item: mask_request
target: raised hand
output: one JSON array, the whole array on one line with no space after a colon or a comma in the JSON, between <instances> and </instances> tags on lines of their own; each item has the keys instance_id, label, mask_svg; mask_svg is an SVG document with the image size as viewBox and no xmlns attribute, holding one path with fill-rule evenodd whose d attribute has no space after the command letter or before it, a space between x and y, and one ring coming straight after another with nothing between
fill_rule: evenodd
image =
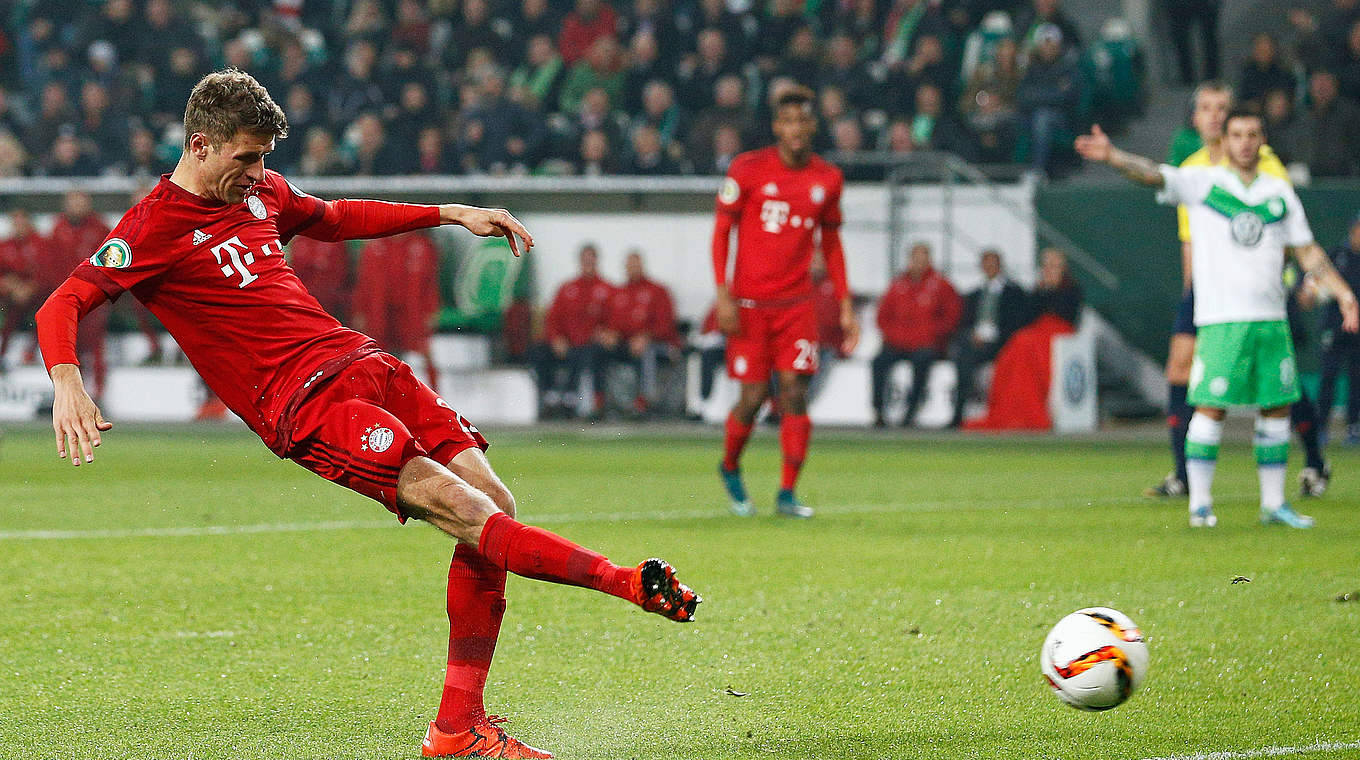
<instances>
[{"instance_id":1,"label":"raised hand","mask_svg":"<svg viewBox=\"0 0 1360 760\"><path fill-rule=\"evenodd\" d=\"M1077 153L1087 160L1105 163L1109 161L1113 147L1109 138L1097 124L1093 124L1090 134L1077 136L1074 147Z\"/></svg>"},{"instance_id":2,"label":"raised hand","mask_svg":"<svg viewBox=\"0 0 1360 760\"><path fill-rule=\"evenodd\" d=\"M513 253L517 258L521 253L518 241L523 240L523 250L527 251L533 247L534 243L532 236L524 226L505 209L490 209L454 204L448 204L440 207L441 221L461 225L474 234L484 237L505 237Z\"/></svg>"}]
</instances>

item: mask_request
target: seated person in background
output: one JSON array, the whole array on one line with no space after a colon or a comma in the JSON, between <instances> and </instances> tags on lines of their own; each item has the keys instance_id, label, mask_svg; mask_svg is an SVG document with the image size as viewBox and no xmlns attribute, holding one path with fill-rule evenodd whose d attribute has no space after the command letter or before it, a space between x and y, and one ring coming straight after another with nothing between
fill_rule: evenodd
<instances>
[{"instance_id":1,"label":"seated person in background","mask_svg":"<svg viewBox=\"0 0 1360 760\"><path fill-rule=\"evenodd\" d=\"M603 401L603 368L606 358L600 339L606 327L610 304L616 288L598 275L598 250L588 242L579 252L580 275L560 286L545 317L543 342L530 349L530 361L535 370L539 393L541 416L571 415L576 408L582 374L587 373L592 379L593 395L591 413L599 412ZM565 379L561 375L561 369L567 370Z\"/></svg>"},{"instance_id":2,"label":"seated person in background","mask_svg":"<svg viewBox=\"0 0 1360 760\"><path fill-rule=\"evenodd\" d=\"M1001 347L1029 318L1029 303L1025 291L1004 274L1000 253L991 249L981 252L980 266L985 278L982 286L965 296L962 320L952 349L958 377L954 397L954 412L950 426L957 428L962 424L964 405L974 392L976 371L985 364L994 360Z\"/></svg>"},{"instance_id":3,"label":"seated person in background","mask_svg":"<svg viewBox=\"0 0 1360 760\"><path fill-rule=\"evenodd\" d=\"M968 421L963 427L970 430L1050 430L1052 424L1047 405L1051 376L1051 348L1054 337L1074 333L1081 304L1081 293L1068 268L1065 254L1059 249L1051 247L1042 250L1039 278L1032 300L1030 324L1018 331L1006 342L997 356L986 416Z\"/></svg>"},{"instance_id":4,"label":"seated person in background","mask_svg":"<svg viewBox=\"0 0 1360 760\"><path fill-rule=\"evenodd\" d=\"M879 304L877 322L883 337L882 349L872 363L872 398L876 427L884 427L888 384L893 367L900 361L911 361L913 373L903 426L912 425L924 393L932 364L942 357L958 323L962 303L953 286L932 267L929 246L917 242L911 250L908 268L890 284Z\"/></svg>"},{"instance_id":5,"label":"seated person in background","mask_svg":"<svg viewBox=\"0 0 1360 760\"><path fill-rule=\"evenodd\" d=\"M638 386L634 401L634 411L642 416L659 400L658 371L660 363L672 361L678 352L679 341L672 298L666 287L646 277L641 254L633 249L625 259L626 281L614 293L610 303L607 326L601 335L601 342L613 361L632 364L637 372Z\"/></svg>"},{"instance_id":6,"label":"seated person in background","mask_svg":"<svg viewBox=\"0 0 1360 760\"><path fill-rule=\"evenodd\" d=\"M424 359L430 388L438 389L438 374L430 350L430 338L434 330L439 303L438 284L438 252L427 233L417 231L366 242L361 250L354 293L352 321L355 328L371 336L387 351L400 357L404 352L417 352Z\"/></svg>"}]
</instances>

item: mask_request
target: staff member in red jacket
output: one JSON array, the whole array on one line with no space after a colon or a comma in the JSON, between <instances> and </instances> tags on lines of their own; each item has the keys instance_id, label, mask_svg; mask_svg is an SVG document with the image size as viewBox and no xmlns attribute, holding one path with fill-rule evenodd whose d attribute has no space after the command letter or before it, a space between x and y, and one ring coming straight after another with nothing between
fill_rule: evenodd
<instances>
[{"instance_id":1,"label":"staff member in red jacket","mask_svg":"<svg viewBox=\"0 0 1360 760\"><path fill-rule=\"evenodd\" d=\"M0 242L0 308L0 358L4 357L13 334L40 306L50 289L44 289L42 259L47 253L50 242L37 231L27 210L17 206L10 211L11 234L8 239ZM33 349L29 348L24 359L25 364L33 361Z\"/></svg>"},{"instance_id":2,"label":"staff member in red jacket","mask_svg":"<svg viewBox=\"0 0 1360 760\"><path fill-rule=\"evenodd\" d=\"M58 216L50 237L51 245L43 259L42 292L46 294L56 290L85 258L87 253L97 250L110 233L110 228L94 210L88 194L79 190L69 192L64 196L62 213ZM110 306L103 304L79 321L77 336L77 353L83 362L88 354L93 361L93 397L98 403L106 386L107 366L105 347Z\"/></svg>"},{"instance_id":3,"label":"staff member in red jacket","mask_svg":"<svg viewBox=\"0 0 1360 760\"><path fill-rule=\"evenodd\" d=\"M634 404L635 412L643 416L659 397L658 370L661 363L670 361L677 355L680 339L676 326L672 295L666 287L646 277L641 252L634 250L627 255L625 262L626 282L615 293L610 304L608 327L603 334L603 344L613 360L632 364L638 373L639 385Z\"/></svg>"},{"instance_id":4,"label":"staff member in red jacket","mask_svg":"<svg viewBox=\"0 0 1360 760\"><path fill-rule=\"evenodd\" d=\"M585 244L579 252L580 275L560 286L545 318L543 342L530 351L538 383L541 416L570 414L575 407L582 373L591 376L594 393L592 413L598 412L603 402L603 370L606 360L606 353L601 341L607 328L609 310L616 288L598 275L598 252L593 244Z\"/></svg>"},{"instance_id":5,"label":"staff member in red jacket","mask_svg":"<svg viewBox=\"0 0 1360 760\"><path fill-rule=\"evenodd\" d=\"M911 250L908 269L892 282L879 304L877 322L883 336L883 348L872 363L872 395L876 427L884 427L888 381L893 367L900 361L911 361L913 373L903 426L912 425L922 399L932 364L943 356L960 317L962 303L956 291L932 266L929 246L918 242Z\"/></svg>"},{"instance_id":6,"label":"staff member in red jacket","mask_svg":"<svg viewBox=\"0 0 1360 760\"><path fill-rule=\"evenodd\" d=\"M434 329L438 304L438 252L427 233L416 231L368 241L361 250L354 296L352 320L356 329L369 335L386 351L399 356L405 352L417 352L425 360L429 386L438 389L438 374L430 350L430 338Z\"/></svg>"},{"instance_id":7,"label":"staff member in red jacket","mask_svg":"<svg viewBox=\"0 0 1360 760\"><path fill-rule=\"evenodd\" d=\"M304 285L325 310L343 322L350 321L353 290L351 279L351 265L346 244L340 241L322 241L304 237L298 237L289 243L287 255L288 262Z\"/></svg>"}]
</instances>

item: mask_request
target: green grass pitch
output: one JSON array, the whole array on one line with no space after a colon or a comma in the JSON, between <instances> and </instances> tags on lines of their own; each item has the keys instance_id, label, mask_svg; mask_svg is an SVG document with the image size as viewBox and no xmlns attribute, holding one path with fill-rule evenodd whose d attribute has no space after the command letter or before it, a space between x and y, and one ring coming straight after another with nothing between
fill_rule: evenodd
<instances>
[{"instance_id":1,"label":"green grass pitch","mask_svg":"<svg viewBox=\"0 0 1360 760\"><path fill-rule=\"evenodd\" d=\"M522 516L627 563L663 556L706 598L694 625L678 625L591 591L511 578L508 611L486 693L489 710L510 717L513 734L565 759L724 758L1106 758L1117 760L1307 747L1309 760L1360 756L1360 602L1337 602L1337 594L1360 590L1360 455L1336 446L1334 490L1299 507L1319 519L1307 533L1257 526L1255 472L1242 430L1225 446L1217 485L1219 528L1195 533L1185 525L1184 502L1154 503L1136 495L1166 470L1161 440L993 439L818 433L800 492L819 517L795 523L770 516L778 464L775 437L763 430L747 454L747 479L763 515L749 520L727 516L715 474L718 433L600 430L490 433L492 461L518 496ZM399 527L381 507L274 458L256 439L232 428L121 428L107 434L95 465L76 469L56 458L50 430L10 429L0 448L0 759L414 759L441 689L448 628L442 603L451 542L421 523ZM1102 714L1079 713L1050 695L1038 672L1037 652L1048 627L1073 609L1098 604L1121 608L1143 627L1152 653L1148 679L1127 705Z\"/></svg>"}]
</instances>

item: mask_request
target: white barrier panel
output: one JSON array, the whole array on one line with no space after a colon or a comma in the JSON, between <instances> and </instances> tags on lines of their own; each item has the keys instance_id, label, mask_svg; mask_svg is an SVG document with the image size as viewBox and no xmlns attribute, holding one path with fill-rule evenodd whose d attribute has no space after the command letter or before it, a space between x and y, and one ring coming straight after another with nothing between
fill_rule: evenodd
<instances>
[{"instance_id":1,"label":"white barrier panel","mask_svg":"<svg viewBox=\"0 0 1360 760\"><path fill-rule=\"evenodd\" d=\"M1054 338L1051 350L1051 377L1048 403L1055 433L1093 432L1096 428L1098 420L1097 403L1097 384L1094 330L1083 330L1073 334Z\"/></svg>"}]
</instances>

